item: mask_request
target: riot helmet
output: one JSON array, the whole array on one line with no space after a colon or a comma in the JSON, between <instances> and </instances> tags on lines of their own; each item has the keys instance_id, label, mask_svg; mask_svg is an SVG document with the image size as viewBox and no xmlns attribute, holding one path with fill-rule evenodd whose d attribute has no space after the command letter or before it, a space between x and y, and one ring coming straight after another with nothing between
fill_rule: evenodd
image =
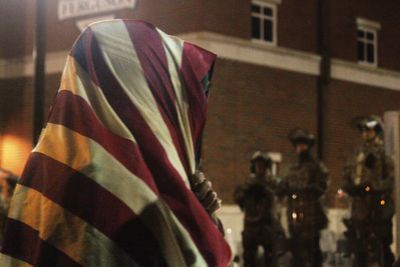
<instances>
[{"instance_id":1,"label":"riot helmet","mask_svg":"<svg viewBox=\"0 0 400 267\"><path fill-rule=\"evenodd\" d=\"M362 119L358 122L357 126L360 131L370 130L374 130L375 131L377 135L381 135L383 132L383 123L380 117L376 115L371 115Z\"/></svg>"},{"instance_id":2,"label":"riot helmet","mask_svg":"<svg viewBox=\"0 0 400 267\"><path fill-rule=\"evenodd\" d=\"M310 148L314 145L315 141L315 136L307 130L305 129L296 128L296 129L291 130L289 133L289 139L291 142L293 146L295 146L302 143L305 144L307 144Z\"/></svg>"},{"instance_id":3,"label":"riot helmet","mask_svg":"<svg viewBox=\"0 0 400 267\"><path fill-rule=\"evenodd\" d=\"M265 171L271 169L272 165L272 160L267 153L265 153L261 151L256 151L252 156L250 161L251 165L250 168L250 172L254 174L256 173L256 164L261 164L265 166ZM259 162L261 163L258 163Z\"/></svg>"}]
</instances>

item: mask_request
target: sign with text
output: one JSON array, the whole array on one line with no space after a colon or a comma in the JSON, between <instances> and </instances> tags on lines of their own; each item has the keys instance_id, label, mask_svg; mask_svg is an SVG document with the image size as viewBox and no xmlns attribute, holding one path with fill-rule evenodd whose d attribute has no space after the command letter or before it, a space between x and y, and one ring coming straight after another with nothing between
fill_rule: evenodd
<instances>
[{"instance_id":1,"label":"sign with text","mask_svg":"<svg viewBox=\"0 0 400 267\"><path fill-rule=\"evenodd\" d=\"M81 32L89 25L92 23L100 21L115 19L115 15L111 14L111 15L104 16L92 17L88 19L77 20L75 23L78 28Z\"/></svg>"},{"instance_id":2,"label":"sign with text","mask_svg":"<svg viewBox=\"0 0 400 267\"><path fill-rule=\"evenodd\" d=\"M61 20L65 20L65 19L78 17L86 15L96 14L109 11L113 11L126 8L130 8L132 9L135 7L137 0L59 0L58 5L58 19Z\"/></svg>"}]
</instances>

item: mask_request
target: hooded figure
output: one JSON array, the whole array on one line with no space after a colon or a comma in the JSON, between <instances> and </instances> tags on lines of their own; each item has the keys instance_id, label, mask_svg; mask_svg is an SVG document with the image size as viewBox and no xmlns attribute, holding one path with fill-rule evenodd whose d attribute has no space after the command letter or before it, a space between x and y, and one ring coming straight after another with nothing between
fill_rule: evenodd
<instances>
[{"instance_id":1,"label":"hooded figure","mask_svg":"<svg viewBox=\"0 0 400 267\"><path fill-rule=\"evenodd\" d=\"M78 266L172 266L227 266L231 257L229 247L211 217L191 189L199 184L191 178L195 172L201 137L207 110L207 92L215 55L196 46L164 33L148 23L130 20L111 20L90 25L77 40L68 57L62 78L60 88L45 128L37 145L30 156L11 203L0 266Z\"/></svg>"}]
</instances>

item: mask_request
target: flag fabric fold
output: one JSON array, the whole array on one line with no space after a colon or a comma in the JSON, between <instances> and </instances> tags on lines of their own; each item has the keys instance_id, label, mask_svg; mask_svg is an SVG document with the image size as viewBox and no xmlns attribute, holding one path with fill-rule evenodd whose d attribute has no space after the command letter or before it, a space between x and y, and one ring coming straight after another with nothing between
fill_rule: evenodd
<instances>
[{"instance_id":1,"label":"flag fabric fold","mask_svg":"<svg viewBox=\"0 0 400 267\"><path fill-rule=\"evenodd\" d=\"M190 175L194 173L196 166L196 158L207 111L207 95L203 80L210 76L215 59L215 55L194 45L164 33L146 22L130 20L112 20L92 24L78 38L67 59L60 86L46 126L37 145L30 156L15 192L10 207L0 261L0 266L146 266L201 266L222 267L228 265L231 257L229 247L209 216L190 189Z\"/></svg>"}]
</instances>

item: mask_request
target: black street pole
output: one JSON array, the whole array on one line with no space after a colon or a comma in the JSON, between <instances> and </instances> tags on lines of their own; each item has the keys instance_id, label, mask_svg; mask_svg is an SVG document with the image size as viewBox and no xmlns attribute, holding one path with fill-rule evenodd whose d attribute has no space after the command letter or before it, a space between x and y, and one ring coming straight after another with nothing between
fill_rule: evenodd
<instances>
[{"instance_id":1,"label":"black street pole","mask_svg":"<svg viewBox=\"0 0 400 267\"><path fill-rule=\"evenodd\" d=\"M330 44L329 31L330 19L329 0L319 0L318 3L317 42L317 46L318 52L321 57L320 68L320 74L317 78L317 122L318 154L318 158L323 159L324 155L325 137L324 126L326 125L325 120L325 94L328 89L331 78L331 57Z\"/></svg>"},{"instance_id":2,"label":"black street pole","mask_svg":"<svg viewBox=\"0 0 400 267\"><path fill-rule=\"evenodd\" d=\"M36 23L35 36L34 61L35 68L34 71L34 82L33 115L33 145L35 146L40 136L41 131L43 127L44 121L44 103L45 81L45 68L46 46L46 0L36 0Z\"/></svg>"}]
</instances>

